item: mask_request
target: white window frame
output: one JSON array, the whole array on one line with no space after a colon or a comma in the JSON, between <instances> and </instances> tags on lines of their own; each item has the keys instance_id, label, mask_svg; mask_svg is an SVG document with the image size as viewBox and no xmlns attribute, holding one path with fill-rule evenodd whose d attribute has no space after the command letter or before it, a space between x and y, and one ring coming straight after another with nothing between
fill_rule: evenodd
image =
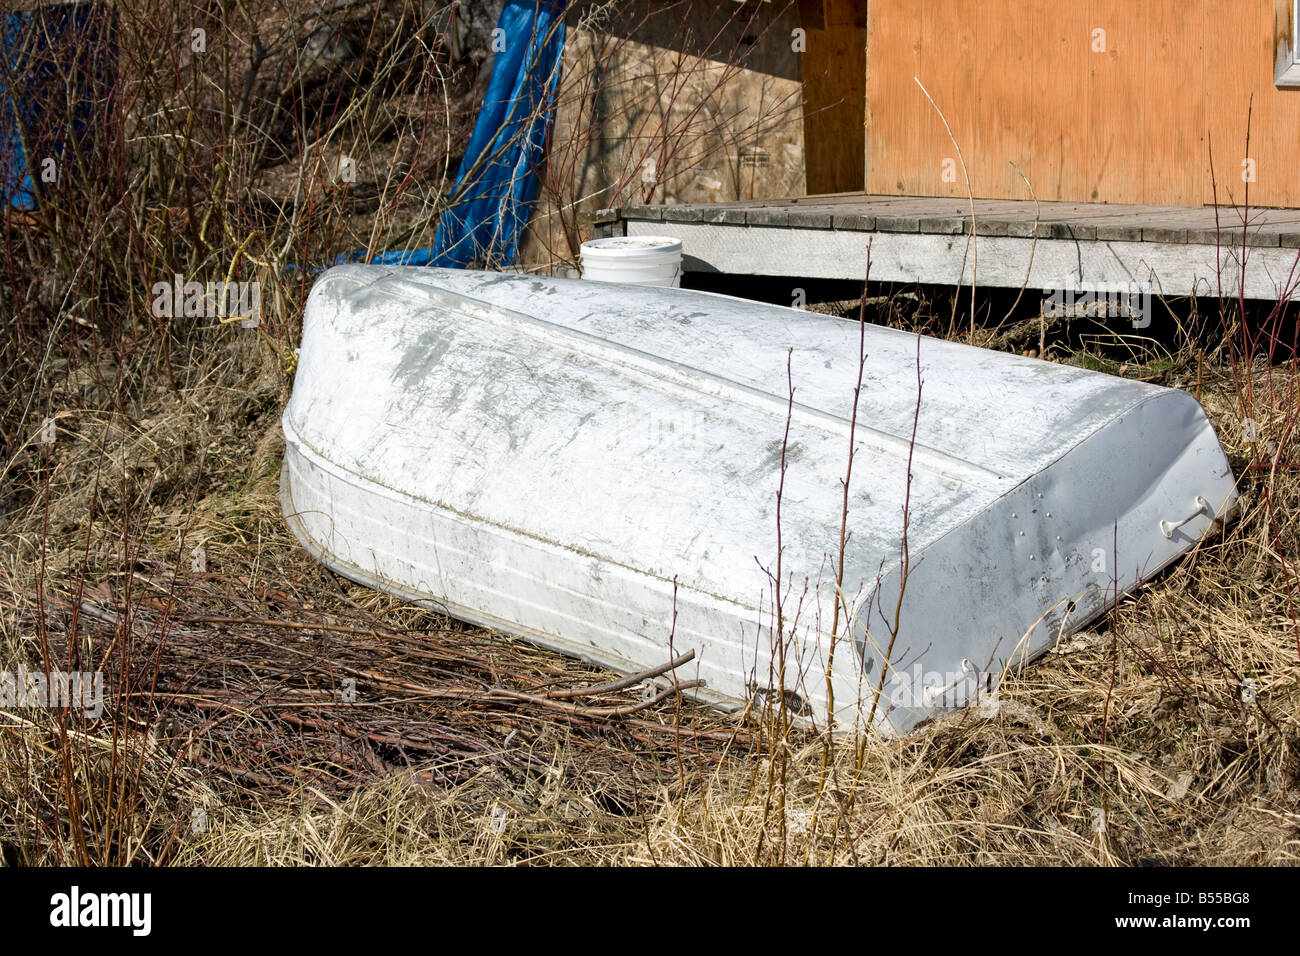
<instances>
[{"instance_id":1,"label":"white window frame","mask_svg":"<svg viewBox=\"0 0 1300 956\"><path fill-rule=\"evenodd\" d=\"M1276 49L1274 85L1281 88L1300 88L1300 52L1297 48L1297 28L1300 24L1300 0L1275 0L1275 43Z\"/></svg>"}]
</instances>

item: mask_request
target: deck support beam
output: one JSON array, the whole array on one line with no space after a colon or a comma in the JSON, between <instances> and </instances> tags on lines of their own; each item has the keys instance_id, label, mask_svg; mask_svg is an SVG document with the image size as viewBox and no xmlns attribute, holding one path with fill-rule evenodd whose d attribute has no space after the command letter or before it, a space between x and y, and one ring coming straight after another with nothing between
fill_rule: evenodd
<instances>
[{"instance_id":1,"label":"deck support beam","mask_svg":"<svg viewBox=\"0 0 1300 956\"><path fill-rule=\"evenodd\" d=\"M1163 297L1239 295L1245 239L1244 296L1255 300L1300 299L1300 209L1249 209L1244 228L1242 211L1229 207L1173 207L1030 203L977 200L977 219L973 222L965 205L951 200L869 196L845 193L788 200L638 207L601 211L600 234L671 235L684 241L684 271L805 278L862 279L870 242L873 280L944 285L969 284L976 259L973 246L978 243L978 285L988 287L1114 292L1133 286Z\"/></svg>"}]
</instances>

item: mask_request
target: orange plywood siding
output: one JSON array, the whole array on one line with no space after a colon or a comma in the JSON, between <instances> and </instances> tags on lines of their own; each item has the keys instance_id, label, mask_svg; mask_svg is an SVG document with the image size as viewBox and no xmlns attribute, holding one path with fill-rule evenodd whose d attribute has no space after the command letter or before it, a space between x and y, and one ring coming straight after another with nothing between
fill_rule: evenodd
<instances>
[{"instance_id":1,"label":"orange plywood siding","mask_svg":"<svg viewBox=\"0 0 1300 956\"><path fill-rule=\"evenodd\" d=\"M875 175L876 192L910 195L925 195L935 188L934 169L921 163L918 158L933 137L928 124L922 126L920 119L930 108L912 78L921 70L922 25L920 4L908 3L893 4L886 18L878 18L874 1L869 9L868 30L866 142L868 175ZM878 57L882 66L878 69L872 67Z\"/></svg>"},{"instance_id":2,"label":"orange plywood siding","mask_svg":"<svg viewBox=\"0 0 1300 956\"><path fill-rule=\"evenodd\" d=\"M1095 108L1091 111L1086 166L1086 200L1125 203L1142 202L1144 153L1136 147L1145 123L1144 104L1144 80L1147 1L1136 3L1131 0L1092 0L1088 5L1088 56L1091 101Z\"/></svg>"},{"instance_id":3,"label":"orange plywood siding","mask_svg":"<svg viewBox=\"0 0 1300 956\"><path fill-rule=\"evenodd\" d=\"M1224 35L1216 44L1219 55L1216 59L1207 58L1203 66L1204 76L1203 85L1207 93L1207 157L1202 195L1203 202L1212 202L1217 190L1218 201L1241 203L1244 199L1244 190L1242 161L1246 158L1247 115L1249 110L1255 134L1252 153L1258 148L1263 102L1252 104L1252 92L1259 98L1260 77L1244 64L1250 59L1253 35L1257 32L1248 11L1240 11L1238 3L1221 0L1206 0L1206 28L1221 28L1225 17L1242 17L1238 29L1224 30ZM1259 69L1267 71L1270 85L1272 77L1272 57Z\"/></svg>"},{"instance_id":4,"label":"orange plywood siding","mask_svg":"<svg viewBox=\"0 0 1300 956\"><path fill-rule=\"evenodd\" d=\"M1300 207L1300 90L1274 88L1274 4L1260 0L1035 0L871 0L869 26L867 188L872 193L964 196L965 183L945 183L932 173L936 158L952 154L948 135L924 98L916 95L913 75L920 75L944 111L963 150L977 197L1024 198L1025 188L1009 162L1019 163L1040 199L1197 205L1211 200L1210 144L1221 201L1243 202L1246 113L1253 92L1250 203Z\"/></svg>"},{"instance_id":5,"label":"orange plywood siding","mask_svg":"<svg viewBox=\"0 0 1300 956\"><path fill-rule=\"evenodd\" d=\"M1036 122L1033 185L1040 196L1082 195L1088 189L1086 160L1090 126L1088 16L1086 3L1040 4L1040 15L1035 18L1034 40L1035 56L1034 71L1022 87L1033 90L1033 103L1054 108L1053 115L1045 117L1034 108ZM1022 101L1016 106L1023 111L1028 105Z\"/></svg>"},{"instance_id":6,"label":"orange plywood siding","mask_svg":"<svg viewBox=\"0 0 1300 956\"><path fill-rule=\"evenodd\" d=\"M1200 75L1205 30L1202 16L1203 0L1172 3L1162 0L1149 0L1146 30L1144 84L1145 123L1142 145L1143 202L1158 204L1178 204L1192 202L1201 195L1206 133L1206 99L1204 85L1187 81Z\"/></svg>"},{"instance_id":7,"label":"orange plywood siding","mask_svg":"<svg viewBox=\"0 0 1300 956\"><path fill-rule=\"evenodd\" d=\"M1212 202L1216 186L1220 202L1245 203L1247 187L1244 177L1253 172L1256 181L1249 183L1249 202L1253 205L1300 205L1300 89L1278 90L1273 85L1273 11L1264 4L1252 4L1250 10L1239 9L1241 5L1220 0L1207 0L1207 30L1217 37L1218 57L1206 57L1207 132L1213 151L1213 182L1207 158L1204 174L1203 200ZM1224 23L1237 23L1237 29L1226 29ZM1247 120L1251 137L1247 148Z\"/></svg>"},{"instance_id":8,"label":"orange plywood siding","mask_svg":"<svg viewBox=\"0 0 1300 956\"><path fill-rule=\"evenodd\" d=\"M973 66L978 97L972 120L973 145L966 146L973 179L980 189L1007 198L1030 198L1031 194L1017 169L1027 173L1035 149L1036 119L1032 112L1017 108L1013 101L1026 93L1005 81L1008 75L1032 76L1035 62L1035 21L1039 4L1036 0L1009 0L993 10L976 4L975 31L978 49L992 43L1002 51L1001 56L976 56Z\"/></svg>"},{"instance_id":9,"label":"orange plywood siding","mask_svg":"<svg viewBox=\"0 0 1300 956\"><path fill-rule=\"evenodd\" d=\"M923 37L944 37L943 57L936 57L932 49L928 54L924 49L918 78L937 105L937 109L922 95L923 114L916 117L917 125L925 134L928 151L920 157L923 177L928 177L932 184L930 195L967 197L967 189L963 164L973 159L971 138L959 134L969 128L977 100L974 79L977 74L975 63L978 45L970 27L971 7L959 4L921 4ZM945 128L944 118L951 127L961 149L960 154Z\"/></svg>"}]
</instances>

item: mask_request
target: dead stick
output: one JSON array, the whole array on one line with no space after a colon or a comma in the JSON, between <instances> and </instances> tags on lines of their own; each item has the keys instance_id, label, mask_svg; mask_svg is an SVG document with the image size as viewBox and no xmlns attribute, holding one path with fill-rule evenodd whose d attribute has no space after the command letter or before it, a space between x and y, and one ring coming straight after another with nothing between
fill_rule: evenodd
<instances>
[{"instance_id":1,"label":"dead stick","mask_svg":"<svg viewBox=\"0 0 1300 956\"><path fill-rule=\"evenodd\" d=\"M184 623L234 625L239 625L302 630L325 631L366 636L382 636L385 632L372 627L359 627L306 622L284 621L262 618L244 618L209 616L187 616L177 619Z\"/></svg>"},{"instance_id":2,"label":"dead stick","mask_svg":"<svg viewBox=\"0 0 1300 956\"><path fill-rule=\"evenodd\" d=\"M696 652L692 649L669 663L629 676L613 682L601 685L548 691L544 696L550 699L564 699L615 692L661 675L693 660Z\"/></svg>"},{"instance_id":3,"label":"dead stick","mask_svg":"<svg viewBox=\"0 0 1300 956\"><path fill-rule=\"evenodd\" d=\"M492 695L498 699L503 698L523 701L581 716L593 718L601 718L626 716L648 708L681 691L699 686L704 682L697 680L676 683L652 698L628 706L597 708L581 707L577 705L499 688L493 690Z\"/></svg>"}]
</instances>

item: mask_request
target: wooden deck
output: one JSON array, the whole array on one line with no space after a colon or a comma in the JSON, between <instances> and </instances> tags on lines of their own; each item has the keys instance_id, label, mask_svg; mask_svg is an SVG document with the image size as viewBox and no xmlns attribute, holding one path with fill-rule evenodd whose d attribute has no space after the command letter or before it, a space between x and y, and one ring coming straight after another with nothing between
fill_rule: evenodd
<instances>
[{"instance_id":1,"label":"wooden deck","mask_svg":"<svg viewBox=\"0 0 1300 956\"><path fill-rule=\"evenodd\" d=\"M847 193L782 200L629 207L603 210L594 216L596 235L671 235L683 240L685 271L815 278L862 279L870 244L872 280L956 285L970 283L973 271L979 286L1105 291L1136 286L1164 296L1237 294L1245 237L1245 296L1271 300L1300 284L1300 209L1251 209L1244 218L1241 208L1061 203L979 200L973 203L949 198L909 198Z\"/></svg>"}]
</instances>

